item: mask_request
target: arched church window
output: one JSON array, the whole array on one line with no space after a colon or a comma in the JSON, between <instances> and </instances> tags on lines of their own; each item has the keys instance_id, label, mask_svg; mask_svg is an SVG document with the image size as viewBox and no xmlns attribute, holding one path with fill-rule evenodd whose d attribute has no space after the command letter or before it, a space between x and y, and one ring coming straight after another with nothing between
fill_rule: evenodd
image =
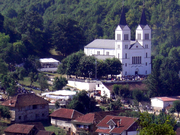
<instances>
[{"instance_id":1,"label":"arched church window","mask_svg":"<svg viewBox=\"0 0 180 135\"><path fill-rule=\"evenodd\" d=\"M125 59L127 59L127 53L125 53Z\"/></svg>"},{"instance_id":2,"label":"arched church window","mask_svg":"<svg viewBox=\"0 0 180 135\"><path fill-rule=\"evenodd\" d=\"M124 34L124 40L129 40L129 38L128 34Z\"/></svg>"},{"instance_id":3,"label":"arched church window","mask_svg":"<svg viewBox=\"0 0 180 135\"><path fill-rule=\"evenodd\" d=\"M145 40L149 40L149 34L147 32L145 35Z\"/></svg>"},{"instance_id":4,"label":"arched church window","mask_svg":"<svg viewBox=\"0 0 180 135\"><path fill-rule=\"evenodd\" d=\"M121 40L121 34L117 34L117 40Z\"/></svg>"},{"instance_id":5,"label":"arched church window","mask_svg":"<svg viewBox=\"0 0 180 135\"><path fill-rule=\"evenodd\" d=\"M136 35L139 37L136 39L141 40L141 34Z\"/></svg>"}]
</instances>

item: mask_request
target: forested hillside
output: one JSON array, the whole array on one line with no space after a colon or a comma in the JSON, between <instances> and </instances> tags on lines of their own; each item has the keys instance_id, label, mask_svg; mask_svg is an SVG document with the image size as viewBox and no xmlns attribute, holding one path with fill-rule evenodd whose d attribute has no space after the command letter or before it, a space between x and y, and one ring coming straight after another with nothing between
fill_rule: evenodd
<instances>
[{"instance_id":1,"label":"forested hillside","mask_svg":"<svg viewBox=\"0 0 180 135\"><path fill-rule=\"evenodd\" d=\"M76 21L83 30L85 34L86 40L86 44L96 38L114 38L114 30L117 25L119 21L123 0L0 0L0 10L1 14L9 18L13 18L18 16L19 12L23 9L27 12L37 11L43 18L44 26L45 30L53 29L55 28L55 24L60 22L65 19L71 19ZM153 39L153 55L160 54L167 56L171 48L179 46L180 40L180 18L179 20L180 12L180 0L149 0L145 2L146 12L148 23L152 29ZM132 30L132 39L134 39L134 31L138 24L143 6L143 0L125 0L124 5L126 12L127 21L129 26ZM8 27L13 27L12 25Z\"/></svg>"}]
</instances>

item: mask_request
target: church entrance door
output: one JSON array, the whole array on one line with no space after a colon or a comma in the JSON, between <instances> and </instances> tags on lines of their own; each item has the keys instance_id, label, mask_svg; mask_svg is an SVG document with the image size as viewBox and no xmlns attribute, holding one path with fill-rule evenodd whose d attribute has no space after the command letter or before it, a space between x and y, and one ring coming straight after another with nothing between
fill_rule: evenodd
<instances>
[{"instance_id":1,"label":"church entrance door","mask_svg":"<svg viewBox=\"0 0 180 135\"><path fill-rule=\"evenodd\" d=\"M135 75L138 75L139 70L138 67L135 71Z\"/></svg>"}]
</instances>

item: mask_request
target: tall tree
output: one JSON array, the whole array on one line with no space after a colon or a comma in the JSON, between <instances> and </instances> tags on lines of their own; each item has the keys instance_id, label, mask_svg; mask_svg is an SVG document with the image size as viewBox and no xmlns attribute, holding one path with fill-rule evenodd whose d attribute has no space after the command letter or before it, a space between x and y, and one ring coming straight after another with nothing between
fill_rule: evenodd
<instances>
[{"instance_id":1,"label":"tall tree","mask_svg":"<svg viewBox=\"0 0 180 135\"><path fill-rule=\"evenodd\" d=\"M86 42L86 39L84 35L83 31L80 26L79 26L77 21L70 19L63 19L65 20L61 20L61 23L57 23L57 25L54 29L54 33L52 39L53 37L53 45L55 46L56 50L61 52L64 56L66 56L72 53L80 50L81 49L82 49Z\"/></svg>"},{"instance_id":2,"label":"tall tree","mask_svg":"<svg viewBox=\"0 0 180 135\"><path fill-rule=\"evenodd\" d=\"M68 83L65 77L59 76L61 77L55 77L53 83L53 90L62 90L63 87L66 86L67 82Z\"/></svg>"},{"instance_id":3,"label":"tall tree","mask_svg":"<svg viewBox=\"0 0 180 135\"><path fill-rule=\"evenodd\" d=\"M108 66L107 69L107 74L110 74L112 77L112 75L116 75L120 74L120 73L122 70L122 65L120 61L118 60L120 59L114 58L110 59L106 59L105 61Z\"/></svg>"},{"instance_id":4,"label":"tall tree","mask_svg":"<svg viewBox=\"0 0 180 135\"><path fill-rule=\"evenodd\" d=\"M89 94L85 91L83 91L79 92L76 96L73 97L72 101L68 104L67 108L74 109L80 112L85 114L86 113L92 112L96 110L97 106L96 108L96 103L94 98L90 98L87 94Z\"/></svg>"}]
</instances>

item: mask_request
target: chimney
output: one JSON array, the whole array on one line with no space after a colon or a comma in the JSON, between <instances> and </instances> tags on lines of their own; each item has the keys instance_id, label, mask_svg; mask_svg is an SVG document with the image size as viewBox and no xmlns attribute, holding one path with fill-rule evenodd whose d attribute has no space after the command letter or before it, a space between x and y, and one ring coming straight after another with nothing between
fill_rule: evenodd
<instances>
[{"instance_id":1,"label":"chimney","mask_svg":"<svg viewBox=\"0 0 180 135\"><path fill-rule=\"evenodd\" d=\"M120 127L121 123L121 118L118 122L117 120L117 127Z\"/></svg>"}]
</instances>

